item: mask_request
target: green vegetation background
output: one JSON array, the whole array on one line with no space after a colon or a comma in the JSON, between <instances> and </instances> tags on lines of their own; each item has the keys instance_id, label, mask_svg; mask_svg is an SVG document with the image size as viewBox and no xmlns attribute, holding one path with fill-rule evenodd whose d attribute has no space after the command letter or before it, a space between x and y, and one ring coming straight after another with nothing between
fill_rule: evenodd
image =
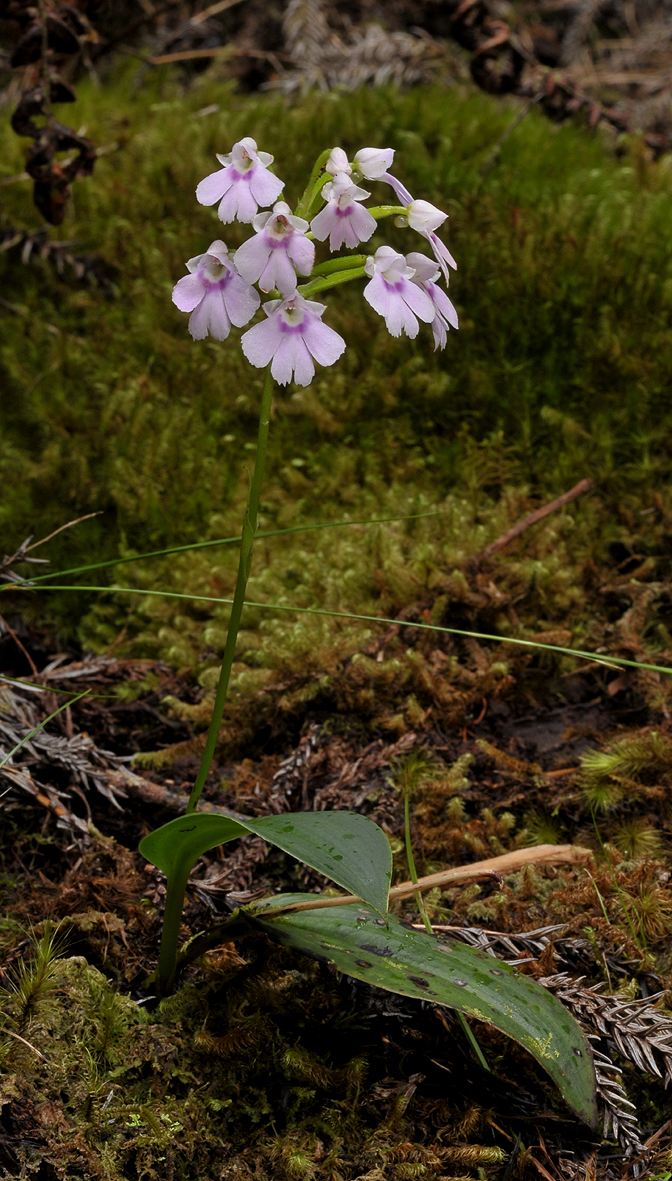
<instances>
[{"instance_id":1,"label":"green vegetation background","mask_svg":"<svg viewBox=\"0 0 672 1181\"><path fill-rule=\"evenodd\" d=\"M4 325L0 353L0 520L6 553L29 533L39 538L75 516L102 509L102 515L59 537L49 547L52 569L237 533L253 453L261 375L243 360L235 330L227 342L193 342L169 295L187 260L221 235L234 248L248 231L224 226L194 199L194 186L235 139L248 134L273 153L290 202L296 200L314 157L325 146L392 145L396 150L395 171L413 192L450 212L447 240L460 266L450 290L462 323L443 353L432 353L431 333L394 341L355 287L329 294L327 319L348 341L345 357L306 389L285 388L277 395L261 528L444 509L443 515L414 523L298 534L258 545L249 593L253 599L387 615L444 583L459 562L500 533L520 513L528 495L549 499L588 474L596 478L600 493L547 531L526 572L538 581L536 628L579 612L578 563L599 555L670 477L671 447L672 156L650 164L637 138L617 157L595 132L567 125L558 128L533 109L504 146L499 161L484 178L479 172L516 110L484 95L449 89L317 94L291 105L276 95L244 97L205 77L186 90L168 69L132 89L133 70L96 89L84 81L71 116L98 145L120 145L98 161L93 179L76 182L70 217L59 234L118 267L116 298L62 282L45 265L22 266L14 251L0 255ZM149 599L39 592L32 595L28 611L102 649L122 634L135 655L159 655L211 682L225 633L226 609ZM238 684L255 688L284 669L355 649L363 638L364 627L250 611L239 644ZM233 587L236 553L229 547L105 571L99 582L225 596ZM2 188L4 215L13 224L30 224L27 184L18 182ZM23 148L5 122L0 132L4 175L21 172ZM372 251L385 240L407 251L419 243L387 223L369 244Z\"/></svg>"}]
</instances>

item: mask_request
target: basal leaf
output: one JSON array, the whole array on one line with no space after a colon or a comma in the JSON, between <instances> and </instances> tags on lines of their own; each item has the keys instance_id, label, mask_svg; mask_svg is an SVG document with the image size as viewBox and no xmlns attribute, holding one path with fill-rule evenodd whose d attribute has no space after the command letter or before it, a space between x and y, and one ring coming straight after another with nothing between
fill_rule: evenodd
<instances>
[{"instance_id":1,"label":"basal leaf","mask_svg":"<svg viewBox=\"0 0 672 1181\"><path fill-rule=\"evenodd\" d=\"M200 856L209 849L248 833L254 833L314 869L345 889L363 899L382 914L386 912L392 863L390 845L384 833L375 823L356 813L335 811L329 812L288 814L258 818L231 818L215 813L196 812L174 819L142 840L139 847L142 854L165 873L168 879L186 880L191 869Z\"/></svg>"},{"instance_id":2,"label":"basal leaf","mask_svg":"<svg viewBox=\"0 0 672 1181\"><path fill-rule=\"evenodd\" d=\"M138 849L146 859L163 871L169 880L175 875L188 875L199 857L209 849L246 834L249 830L233 818L211 813L201 812L175 818L142 839Z\"/></svg>"},{"instance_id":3,"label":"basal leaf","mask_svg":"<svg viewBox=\"0 0 672 1181\"><path fill-rule=\"evenodd\" d=\"M386 913L392 867L392 856L389 841L378 825L359 814L342 811L286 814L245 821L250 830L316 870L351 893L361 898L382 914Z\"/></svg>"},{"instance_id":4,"label":"basal leaf","mask_svg":"<svg viewBox=\"0 0 672 1181\"><path fill-rule=\"evenodd\" d=\"M551 1077L574 1112L594 1130L597 1123L595 1076L590 1045L576 1021L560 1002L536 982L488 954L456 942L441 941L404 925L390 915L384 921L369 906L349 905L264 918L264 908L308 900L312 895L281 895L246 911L248 917L276 940L334 964L342 972L383 989L450 1007L495 1026L527 1049Z\"/></svg>"}]
</instances>

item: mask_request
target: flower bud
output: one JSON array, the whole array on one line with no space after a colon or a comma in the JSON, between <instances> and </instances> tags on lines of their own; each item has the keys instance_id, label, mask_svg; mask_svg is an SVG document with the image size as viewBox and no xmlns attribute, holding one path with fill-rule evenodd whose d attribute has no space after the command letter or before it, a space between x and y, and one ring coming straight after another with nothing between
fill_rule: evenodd
<instances>
[{"instance_id":1,"label":"flower bud","mask_svg":"<svg viewBox=\"0 0 672 1181\"><path fill-rule=\"evenodd\" d=\"M352 170L347 158L345 151L341 147L336 147L332 150L324 170L334 176L340 173L351 174Z\"/></svg>"},{"instance_id":2,"label":"flower bud","mask_svg":"<svg viewBox=\"0 0 672 1181\"><path fill-rule=\"evenodd\" d=\"M357 172L363 177L369 180L379 179L387 172L393 161L394 155L394 149L363 148L356 153L353 163Z\"/></svg>"},{"instance_id":3,"label":"flower bud","mask_svg":"<svg viewBox=\"0 0 672 1181\"><path fill-rule=\"evenodd\" d=\"M408 224L413 229L424 234L435 231L446 219L447 215L430 203L423 200L413 200L407 207Z\"/></svg>"}]
</instances>

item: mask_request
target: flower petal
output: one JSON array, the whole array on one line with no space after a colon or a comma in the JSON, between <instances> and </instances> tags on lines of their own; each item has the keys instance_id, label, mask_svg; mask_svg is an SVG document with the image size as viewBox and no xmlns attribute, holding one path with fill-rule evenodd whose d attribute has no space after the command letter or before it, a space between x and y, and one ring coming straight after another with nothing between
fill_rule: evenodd
<instances>
[{"instance_id":1,"label":"flower petal","mask_svg":"<svg viewBox=\"0 0 672 1181\"><path fill-rule=\"evenodd\" d=\"M308 276L312 271L315 258L315 247L313 242L308 239L302 234L297 233L291 237L288 244L287 251L289 257L299 273Z\"/></svg>"},{"instance_id":2,"label":"flower petal","mask_svg":"<svg viewBox=\"0 0 672 1181\"><path fill-rule=\"evenodd\" d=\"M405 280L400 294L402 299L415 314L422 320L427 323L431 323L435 315L435 307L429 294L416 284L409 281Z\"/></svg>"},{"instance_id":3,"label":"flower petal","mask_svg":"<svg viewBox=\"0 0 672 1181\"><path fill-rule=\"evenodd\" d=\"M222 295L227 313L232 323L237 327L242 327L247 324L259 307L261 300L257 291L236 274L232 274L226 286L222 290Z\"/></svg>"},{"instance_id":4,"label":"flower petal","mask_svg":"<svg viewBox=\"0 0 672 1181\"><path fill-rule=\"evenodd\" d=\"M438 311L455 330L459 328L458 316L455 308L451 301L444 291L434 283L430 282L428 286L429 293Z\"/></svg>"},{"instance_id":5,"label":"flower petal","mask_svg":"<svg viewBox=\"0 0 672 1181\"><path fill-rule=\"evenodd\" d=\"M393 301L394 296L394 292L385 282L380 274L376 273L363 290L364 297L373 309L379 313L382 317L387 317Z\"/></svg>"},{"instance_id":6,"label":"flower petal","mask_svg":"<svg viewBox=\"0 0 672 1181\"><path fill-rule=\"evenodd\" d=\"M192 312L204 296L204 287L199 274L190 274L180 279L175 285L172 292L172 300L179 310L186 312Z\"/></svg>"},{"instance_id":7,"label":"flower petal","mask_svg":"<svg viewBox=\"0 0 672 1181\"><path fill-rule=\"evenodd\" d=\"M340 335L320 320L316 318L304 333L304 339L307 347L314 358L320 365L329 366L335 363L343 353L346 347L346 343Z\"/></svg>"},{"instance_id":8,"label":"flower petal","mask_svg":"<svg viewBox=\"0 0 672 1181\"><path fill-rule=\"evenodd\" d=\"M218 340L225 340L230 333L231 323L228 316L221 289L215 288L206 293L198 306L191 315L189 322L189 330L194 340L203 339L209 334Z\"/></svg>"},{"instance_id":9,"label":"flower petal","mask_svg":"<svg viewBox=\"0 0 672 1181\"><path fill-rule=\"evenodd\" d=\"M196 189L197 200L204 205L211 205L219 201L230 188L233 183L228 166L210 174L199 183Z\"/></svg>"},{"instance_id":10,"label":"flower petal","mask_svg":"<svg viewBox=\"0 0 672 1181\"><path fill-rule=\"evenodd\" d=\"M239 274L250 283L256 282L262 273L268 261L270 249L262 232L248 239L235 251L234 264Z\"/></svg>"},{"instance_id":11,"label":"flower petal","mask_svg":"<svg viewBox=\"0 0 672 1181\"><path fill-rule=\"evenodd\" d=\"M284 188L284 182L260 165L252 171L249 188L254 199L259 206L267 206L273 204Z\"/></svg>"},{"instance_id":12,"label":"flower petal","mask_svg":"<svg viewBox=\"0 0 672 1181\"><path fill-rule=\"evenodd\" d=\"M324 241L332 232L339 219L338 219L334 202L330 202L311 220L310 227L312 232L318 241Z\"/></svg>"},{"instance_id":13,"label":"flower petal","mask_svg":"<svg viewBox=\"0 0 672 1181\"><path fill-rule=\"evenodd\" d=\"M357 151L354 160L362 176L369 180L379 179L383 177L387 170L392 164L394 156L394 149L363 148Z\"/></svg>"},{"instance_id":14,"label":"flower petal","mask_svg":"<svg viewBox=\"0 0 672 1181\"><path fill-rule=\"evenodd\" d=\"M282 334L278 323L271 314L268 319L257 324L247 331L241 338L242 351L249 362L256 367L265 367L272 359L280 342Z\"/></svg>"},{"instance_id":15,"label":"flower petal","mask_svg":"<svg viewBox=\"0 0 672 1181\"><path fill-rule=\"evenodd\" d=\"M412 279L416 282L423 282L435 280L439 273L439 268L435 260L430 259L425 255L418 252L412 252L405 256L407 264L414 269L415 273Z\"/></svg>"},{"instance_id":16,"label":"flower petal","mask_svg":"<svg viewBox=\"0 0 672 1181\"><path fill-rule=\"evenodd\" d=\"M315 373L314 365L302 336L297 333L291 333L284 336L275 354L271 368L272 375L279 384L286 384L291 381L293 375L298 384L305 386L310 384Z\"/></svg>"}]
</instances>

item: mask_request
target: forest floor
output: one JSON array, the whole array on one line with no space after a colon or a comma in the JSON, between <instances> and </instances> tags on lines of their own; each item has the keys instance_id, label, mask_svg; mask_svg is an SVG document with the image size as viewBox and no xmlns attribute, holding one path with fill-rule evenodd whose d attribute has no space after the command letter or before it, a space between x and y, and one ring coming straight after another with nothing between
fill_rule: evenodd
<instances>
[{"instance_id":1,"label":"forest floor","mask_svg":"<svg viewBox=\"0 0 672 1181\"><path fill-rule=\"evenodd\" d=\"M211 76L185 82L168 71L136 85L137 65L102 87L80 84L76 112L107 152L75 186L70 218L53 237L82 261L91 283L55 269L30 206L18 137L3 130L3 222L25 235L2 252L3 312L17 329L0 342L0 523L8 552L95 512L38 550L63 577L28 588L2 584L0 729L6 753L66 700L86 689L2 766L0 1167L3 1181L91 1179L401 1181L461 1178L614 1181L640 1175L670 1181L672 1152L666 1082L672 1075L670 838L672 773L671 679L672 639L670 329L672 278L670 155L655 161L636 136L616 155L586 128L553 126L535 109L504 139L519 109L463 87L325 94L292 104L276 95L242 96ZM352 809L379 821L392 842L395 881L407 879L401 783L412 778L411 837L419 872L428 873L544 844L589 849L582 863L531 864L494 883L431 891L425 904L436 931L486 948L548 984L597 1039L603 1124L597 1136L577 1122L531 1057L493 1028L473 1023L487 1071L450 1010L374 990L256 934L207 952L157 1007L145 982L156 965L165 883L136 851L143 835L182 810L200 758L223 646L237 553L219 540L238 536L259 386L234 340L192 343L169 295L186 262L220 231L211 211L195 205L192 191L215 157L245 134L270 151L294 195L318 146L390 143L405 184L450 213L450 245L461 266L451 290L462 324L439 355L425 341L393 340L356 292L334 295L327 315L349 344L341 362L307 389L277 396L250 592L232 684L205 802L254 816L291 810ZM255 837L204 856L191 879L182 932L185 938L257 891L321 890L325 883ZM591 486L497 550L483 553L513 525L586 478ZM202 548L141 561L138 555L200 541Z\"/></svg>"},{"instance_id":2,"label":"forest floor","mask_svg":"<svg viewBox=\"0 0 672 1181\"><path fill-rule=\"evenodd\" d=\"M412 836L418 870L427 873L542 843L579 845L593 852L582 864L531 864L494 883L435 889L426 898L436 932L481 946L554 984L608 1059L599 1076L605 1139L578 1125L530 1056L491 1027L473 1023L490 1071L481 1068L450 1010L373 989L257 935L219 946L182 973L176 993L155 1007L146 982L156 963L165 879L136 852L140 837L184 808L203 739L203 689L159 662L82 655L10 617L1 644L3 731L8 745L61 704L64 690L91 693L54 718L8 765L2 843L3 1006L0 1159L3 1177L75 1178L339 1178L482 1177L625 1178L668 1175L670 1128L664 1082L672 1070L672 1020L664 1001L672 981L669 829L672 746L667 678L659 673L606 667L590 660L560 667L558 656L413 627L431 618L438 596L406 608L401 619L321 678L320 692L300 701L301 674L234 703L206 789L207 803L252 815L329 808L359 810L383 826L393 846L396 880L407 879L401 787L404 769L413 777ZM325 881L253 836L202 857L191 879L182 935L196 933L258 892L323 889ZM640 556L616 554L609 568L584 570L584 588L604 657L648 658L641 644L669 616L672 586L647 577ZM515 610L505 552L465 568L451 623L490 631L493 608ZM411 903L396 904L398 915L419 922ZM537 637L565 645L569 632ZM441 620L452 617L443 595Z\"/></svg>"}]
</instances>

